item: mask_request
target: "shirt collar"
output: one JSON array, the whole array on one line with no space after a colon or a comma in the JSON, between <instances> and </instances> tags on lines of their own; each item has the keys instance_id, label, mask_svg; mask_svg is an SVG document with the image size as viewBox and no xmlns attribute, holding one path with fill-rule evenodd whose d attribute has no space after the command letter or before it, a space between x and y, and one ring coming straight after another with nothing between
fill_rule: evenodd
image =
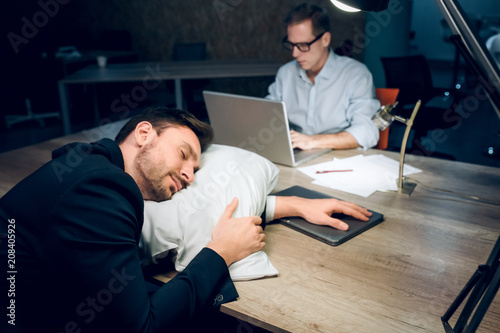
<instances>
[{"instance_id":1,"label":"shirt collar","mask_svg":"<svg viewBox=\"0 0 500 333\"><path fill-rule=\"evenodd\" d=\"M320 77L329 78L333 75L335 63L335 61L338 56L330 49L329 50L329 54L327 60L319 73L316 77L316 78ZM299 75L304 81L309 82L310 82L309 78L308 78L305 70L301 68L300 67L296 61L296 65L299 69Z\"/></svg>"},{"instance_id":2,"label":"shirt collar","mask_svg":"<svg viewBox=\"0 0 500 333\"><path fill-rule=\"evenodd\" d=\"M329 78L333 75L334 71L335 64L338 57L330 48L329 50L329 54L326 62L322 69L318 75L318 77L322 77Z\"/></svg>"}]
</instances>

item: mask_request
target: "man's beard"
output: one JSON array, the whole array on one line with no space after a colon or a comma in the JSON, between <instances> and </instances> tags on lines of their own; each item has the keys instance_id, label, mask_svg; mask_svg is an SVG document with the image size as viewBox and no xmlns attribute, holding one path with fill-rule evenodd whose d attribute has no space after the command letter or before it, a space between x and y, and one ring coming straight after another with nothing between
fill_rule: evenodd
<instances>
[{"instance_id":1,"label":"man's beard","mask_svg":"<svg viewBox=\"0 0 500 333\"><path fill-rule=\"evenodd\" d=\"M143 195L144 199L160 202L170 199L175 190L175 186L170 186L170 188L166 188L163 184L165 177L175 177L172 171L166 165L160 168L153 162L151 149L155 146L150 144L143 149L138 155L136 161L136 168L141 178L138 182L139 187Z\"/></svg>"}]
</instances>

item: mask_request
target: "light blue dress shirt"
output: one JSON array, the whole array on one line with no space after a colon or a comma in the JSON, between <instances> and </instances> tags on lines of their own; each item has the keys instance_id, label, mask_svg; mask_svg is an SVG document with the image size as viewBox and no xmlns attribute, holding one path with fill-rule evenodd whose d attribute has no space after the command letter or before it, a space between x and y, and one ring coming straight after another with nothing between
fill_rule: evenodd
<instances>
[{"instance_id":1,"label":"light blue dress shirt","mask_svg":"<svg viewBox=\"0 0 500 333\"><path fill-rule=\"evenodd\" d=\"M365 65L351 58L337 55L330 50L329 56L323 68L315 78L315 85L310 81L305 72L295 60L281 66L276 75L275 82L270 85L268 99L284 101L291 129L308 135L334 133L346 131L352 135L363 149L367 149L376 145L379 138L379 131L371 120L372 115L379 109L380 103L375 97L375 91L371 74Z\"/></svg>"}]
</instances>

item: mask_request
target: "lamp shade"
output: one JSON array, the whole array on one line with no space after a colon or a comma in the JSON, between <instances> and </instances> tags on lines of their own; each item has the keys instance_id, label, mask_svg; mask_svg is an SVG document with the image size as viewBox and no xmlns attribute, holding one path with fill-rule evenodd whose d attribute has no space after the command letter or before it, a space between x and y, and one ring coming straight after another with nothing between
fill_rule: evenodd
<instances>
[{"instance_id":1,"label":"lamp shade","mask_svg":"<svg viewBox=\"0 0 500 333\"><path fill-rule=\"evenodd\" d=\"M388 4L390 0L336 0L336 2L339 2L348 6L354 8L358 9L362 11L367 11L376 12L386 10L388 6ZM334 0L332 2L335 4Z\"/></svg>"}]
</instances>

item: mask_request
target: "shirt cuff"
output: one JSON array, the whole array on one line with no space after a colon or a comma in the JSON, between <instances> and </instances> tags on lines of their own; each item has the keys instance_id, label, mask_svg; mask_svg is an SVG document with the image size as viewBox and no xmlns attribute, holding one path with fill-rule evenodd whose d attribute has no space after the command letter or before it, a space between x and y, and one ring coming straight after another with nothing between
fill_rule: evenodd
<instances>
[{"instance_id":1,"label":"shirt cuff","mask_svg":"<svg viewBox=\"0 0 500 333\"><path fill-rule=\"evenodd\" d=\"M353 136L360 146L365 151L370 148L375 146L377 144L379 137L379 132L375 125L368 124L368 127L358 126L354 126L348 127L345 131Z\"/></svg>"},{"instance_id":2,"label":"shirt cuff","mask_svg":"<svg viewBox=\"0 0 500 333\"><path fill-rule=\"evenodd\" d=\"M265 218L265 222L269 222L273 220L274 220L274 216L276 204L276 196L270 195L268 196L267 197L266 205Z\"/></svg>"}]
</instances>

